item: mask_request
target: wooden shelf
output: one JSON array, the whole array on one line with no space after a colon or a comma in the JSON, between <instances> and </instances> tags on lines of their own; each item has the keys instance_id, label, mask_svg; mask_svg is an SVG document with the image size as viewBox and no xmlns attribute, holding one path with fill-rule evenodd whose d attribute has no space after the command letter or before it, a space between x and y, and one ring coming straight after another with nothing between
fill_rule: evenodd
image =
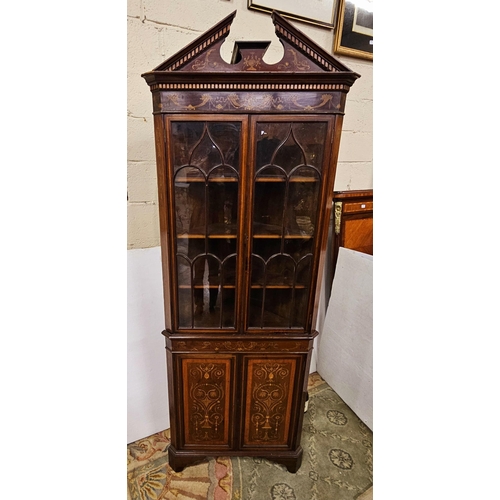
<instances>
[{"instance_id":1,"label":"wooden shelf","mask_svg":"<svg viewBox=\"0 0 500 500\"><path fill-rule=\"evenodd\" d=\"M187 285L179 285L179 289L203 289L207 288L212 289L217 289L221 288L226 289L236 289L235 285L223 285L225 286L217 285L193 285L195 286Z\"/></svg>"},{"instance_id":2,"label":"wooden shelf","mask_svg":"<svg viewBox=\"0 0 500 500\"><path fill-rule=\"evenodd\" d=\"M240 179L229 177L212 177L206 180L202 177L180 177L175 179L175 183L206 183L204 182L213 183L238 183Z\"/></svg>"},{"instance_id":3,"label":"wooden shelf","mask_svg":"<svg viewBox=\"0 0 500 500\"><path fill-rule=\"evenodd\" d=\"M186 233L177 235L177 239L206 239L204 238L213 239L236 239L238 235L234 234L210 234L206 236L202 234L187 234ZM281 239L283 236L276 234L254 234L253 237L257 239ZM299 235L285 235L284 238L287 239L311 239L314 235Z\"/></svg>"},{"instance_id":4,"label":"wooden shelf","mask_svg":"<svg viewBox=\"0 0 500 500\"><path fill-rule=\"evenodd\" d=\"M238 238L236 234L210 234L206 236L203 234L189 234L183 233L185 234L179 234L177 235L177 239L206 239L204 238L213 239L234 239Z\"/></svg>"},{"instance_id":5,"label":"wooden shelf","mask_svg":"<svg viewBox=\"0 0 500 500\"><path fill-rule=\"evenodd\" d=\"M238 183L240 179L233 177L213 177L206 179L202 177L177 177L174 182L177 183ZM319 178L304 176L294 176L288 179L290 183L311 183L320 182ZM277 177L270 177L259 176L254 181L258 183L285 183L287 178Z\"/></svg>"},{"instance_id":6,"label":"wooden shelf","mask_svg":"<svg viewBox=\"0 0 500 500\"><path fill-rule=\"evenodd\" d=\"M272 284L274 285L268 285L264 287L264 285L251 285L252 290L253 289L265 289L263 288L270 289L294 289L292 288L299 289L304 289L307 287L304 285L296 284L295 287L292 285L276 285Z\"/></svg>"},{"instance_id":7,"label":"wooden shelf","mask_svg":"<svg viewBox=\"0 0 500 500\"><path fill-rule=\"evenodd\" d=\"M288 179L290 183L309 183L320 182L320 178L301 176L302 177L295 176ZM255 180L256 183L282 183L286 182L286 179L281 177L257 177Z\"/></svg>"},{"instance_id":8,"label":"wooden shelf","mask_svg":"<svg viewBox=\"0 0 500 500\"><path fill-rule=\"evenodd\" d=\"M255 234L252 236L256 239L281 239L282 237L281 235L271 234L273 235L261 234ZM297 234L299 235L286 235L285 234L284 239L310 239L315 235L303 235Z\"/></svg>"},{"instance_id":9,"label":"wooden shelf","mask_svg":"<svg viewBox=\"0 0 500 500\"><path fill-rule=\"evenodd\" d=\"M292 288L299 289L305 289L306 285L296 284L294 288L293 285L278 285L274 284L272 285L267 285L265 288L264 285L251 285L251 289L294 289ZM206 289L204 288L213 289L217 289L221 288L226 289L235 289L235 285L223 285L225 286L217 285L195 285L192 287L189 285L179 285L179 289Z\"/></svg>"}]
</instances>

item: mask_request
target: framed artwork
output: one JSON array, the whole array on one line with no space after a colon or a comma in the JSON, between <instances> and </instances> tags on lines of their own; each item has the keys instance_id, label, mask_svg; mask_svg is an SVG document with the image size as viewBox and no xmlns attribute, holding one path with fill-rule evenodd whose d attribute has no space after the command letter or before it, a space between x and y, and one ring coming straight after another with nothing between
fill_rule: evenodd
<instances>
[{"instance_id":1,"label":"framed artwork","mask_svg":"<svg viewBox=\"0 0 500 500\"><path fill-rule=\"evenodd\" d=\"M274 10L286 17L332 29L335 25L337 0L248 0L248 8L252 10L257 10L265 12L271 12Z\"/></svg>"},{"instance_id":2,"label":"framed artwork","mask_svg":"<svg viewBox=\"0 0 500 500\"><path fill-rule=\"evenodd\" d=\"M339 0L337 24L334 41L334 53L371 60L373 60L373 0Z\"/></svg>"}]
</instances>

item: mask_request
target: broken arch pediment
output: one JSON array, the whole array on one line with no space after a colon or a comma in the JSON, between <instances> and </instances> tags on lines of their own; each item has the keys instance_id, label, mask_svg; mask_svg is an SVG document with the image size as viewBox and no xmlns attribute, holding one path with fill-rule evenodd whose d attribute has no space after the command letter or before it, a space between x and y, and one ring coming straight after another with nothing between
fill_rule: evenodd
<instances>
[{"instance_id":1,"label":"broken arch pediment","mask_svg":"<svg viewBox=\"0 0 500 500\"><path fill-rule=\"evenodd\" d=\"M229 33L231 25L236 15L235 11L174 55L155 68L152 72L208 72L213 73L224 72L273 72L296 73L306 72L323 73L347 72L352 73L345 65L314 42L279 14L274 11L271 18L275 26L276 34L284 49L284 55L281 61L273 64L267 64L263 59L271 41L236 41L230 64L223 60L220 50Z\"/></svg>"}]
</instances>

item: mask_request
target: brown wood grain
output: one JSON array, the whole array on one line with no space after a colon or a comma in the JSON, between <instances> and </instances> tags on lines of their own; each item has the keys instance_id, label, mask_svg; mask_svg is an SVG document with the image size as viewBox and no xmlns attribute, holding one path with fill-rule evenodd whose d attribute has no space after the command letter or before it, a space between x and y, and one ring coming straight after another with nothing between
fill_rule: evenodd
<instances>
[{"instance_id":1,"label":"brown wood grain","mask_svg":"<svg viewBox=\"0 0 500 500\"><path fill-rule=\"evenodd\" d=\"M365 253L373 255L373 218L364 218L362 219L353 219L345 221L343 247Z\"/></svg>"},{"instance_id":2,"label":"brown wood grain","mask_svg":"<svg viewBox=\"0 0 500 500\"><path fill-rule=\"evenodd\" d=\"M229 447L232 428L230 416L230 409L232 405L231 385L232 377L232 366L235 357L220 356L216 358L195 358L185 357L181 358L182 373L183 410L185 435L183 441L186 446L193 445L209 446L213 445Z\"/></svg>"},{"instance_id":3,"label":"brown wood grain","mask_svg":"<svg viewBox=\"0 0 500 500\"><path fill-rule=\"evenodd\" d=\"M284 57L278 63L268 64L263 59L270 42L238 42L229 63L219 54L236 13L232 13L152 70L142 75L152 91L158 184L165 315L165 331L172 444L169 449L169 465L177 471L208 456L259 456L274 460L296 473L303 457L300 442L313 338L319 333L313 329L319 301L320 279L325 265L332 198L347 91L359 76L277 13L272 15L277 37L284 47ZM369 231L366 221L360 221L366 210L347 193L345 214L358 219L347 243L366 249ZM238 139L226 140L234 135L223 124L230 124L239 131ZM226 321L221 309L225 306L235 314ZM234 258L236 263L225 276L226 263ZM192 222L196 202L198 222ZM233 220L232 208L236 205L237 220ZM224 174L230 166L237 175ZM232 154L226 158L226 142ZM237 187L237 204L233 199Z\"/></svg>"},{"instance_id":4,"label":"brown wood grain","mask_svg":"<svg viewBox=\"0 0 500 500\"><path fill-rule=\"evenodd\" d=\"M361 252L373 255L373 189L365 190L339 191L334 193L333 199L333 203L341 209L334 214L333 227L333 240L331 260L333 271L328 283L330 288L335 274L335 269L338 257L339 248L342 247ZM340 225L337 218L340 214Z\"/></svg>"},{"instance_id":5,"label":"brown wood grain","mask_svg":"<svg viewBox=\"0 0 500 500\"><path fill-rule=\"evenodd\" d=\"M297 358L287 359L279 358L255 359L249 358L247 362L247 378L245 407L244 436L243 446L256 447L288 446L291 409L295 390L295 374L297 362Z\"/></svg>"}]
</instances>

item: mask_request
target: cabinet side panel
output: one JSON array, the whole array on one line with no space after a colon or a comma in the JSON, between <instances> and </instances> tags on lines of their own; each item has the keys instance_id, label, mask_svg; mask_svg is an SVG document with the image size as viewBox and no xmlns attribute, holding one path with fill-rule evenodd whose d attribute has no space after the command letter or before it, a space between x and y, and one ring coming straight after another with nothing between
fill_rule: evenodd
<instances>
[{"instance_id":1,"label":"cabinet side panel","mask_svg":"<svg viewBox=\"0 0 500 500\"><path fill-rule=\"evenodd\" d=\"M164 120L162 115L154 115L155 144L156 152L157 177L158 187L159 218L160 224L160 237L162 260L164 305L165 325L167 329L172 329L172 321L170 305L170 289L169 276L170 274L168 266L169 259L168 236L168 213L167 190L167 172L165 142L165 135Z\"/></svg>"},{"instance_id":2,"label":"cabinet side panel","mask_svg":"<svg viewBox=\"0 0 500 500\"><path fill-rule=\"evenodd\" d=\"M328 228L330 221L332 207L334 183L336 174L338 156L339 152L343 120L343 115L336 115L334 121L334 129L331 133L333 136L332 147L330 157L330 172L328 176L328 181L325 186L326 192L323 199L324 201L321 224L323 228L319 252L319 263L317 275L318 278L316 283L314 304L312 312L312 329L317 329L317 319L321 294L321 288L323 285L323 279L328 240Z\"/></svg>"}]
</instances>

